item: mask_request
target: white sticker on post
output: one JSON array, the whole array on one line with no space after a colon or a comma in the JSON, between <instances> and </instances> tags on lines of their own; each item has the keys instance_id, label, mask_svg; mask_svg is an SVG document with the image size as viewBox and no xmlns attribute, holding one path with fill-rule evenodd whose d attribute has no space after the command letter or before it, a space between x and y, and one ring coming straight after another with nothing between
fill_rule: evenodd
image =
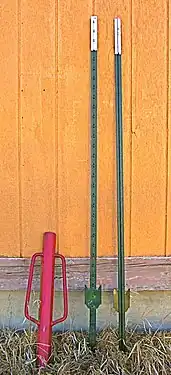
<instances>
[{"instance_id":1,"label":"white sticker on post","mask_svg":"<svg viewBox=\"0 0 171 375\"><path fill-rule=\"evenodd\" d=\"M91 51L97 51L97 16L91 16Z\"/></svg>"},{"instance_id":2,"label":"white sticker on post","mask_svg":"<svg viewBox=\"0 0 171 375\"><path fill-rule=\"evenodd\" d=\"M115 34L115 54L120 54L121 56L121 20L120 18L115 18L114 21L115 28L114 26Z\"/></svg>"}]
</instances>

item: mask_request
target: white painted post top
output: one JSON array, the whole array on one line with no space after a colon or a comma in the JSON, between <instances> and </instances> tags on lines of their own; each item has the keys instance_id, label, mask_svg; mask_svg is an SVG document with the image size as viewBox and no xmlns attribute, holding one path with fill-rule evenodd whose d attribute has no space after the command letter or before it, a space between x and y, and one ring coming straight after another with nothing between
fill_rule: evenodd
<instances>
[{"instance_id":1,"label":"white painted post top","mask_svg":"<svg viewBox=\"0 0 171 375\"><path fill-rule=\"evenodd\" d=\"M114 19L114 23L115 37L114 35L115 43L115 54L120 54L121 56L121 19L117 17L117 18Z\"/></svg>"},{"instance_id":2,"label":"white painted post top","mask_svg":"<svg viewBox=\"0 0 171 375\"><path fill-rule=\"evenodd\" d=\"M97 51L97 16L91 16L91 51Z\"/></svg>"}]
</instances>

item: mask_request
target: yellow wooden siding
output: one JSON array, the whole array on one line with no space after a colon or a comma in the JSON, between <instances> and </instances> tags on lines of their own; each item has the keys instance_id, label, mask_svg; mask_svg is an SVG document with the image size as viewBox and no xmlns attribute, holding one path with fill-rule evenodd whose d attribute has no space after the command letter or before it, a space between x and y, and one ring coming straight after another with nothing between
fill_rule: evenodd
<instances>
[{"instance_id":1,"label":"yellow wooden siding","mask_svg":"<svg viewBox=\"0 0 171 375\"><path fill-rule=\"evenodd\" d=\"M168 45L167 52L168 50L167 57L168 69L167 73L168 87L167 85L168 99L168 104L167 111L168 109L167 115L168 119L167 134L167 138L166 142L168 142L167 155L167 176L166 189L167 203L166 230L166 255L171 255L171 37L170 39L171 33L171 6L169 6L168 13L169 11L168 24Z\"/></svg>"},{"instance_id":2,"label":"yellow wooden siding","mask_svg":"<svg viewBox=\"0 0 171 375\"><path fill-rule=\"evenodd\" d=\"M153 256L171 255L171 169L170 157L171 137L170 133L171 123L171 83L170 79L171 61L169 38L171 21L171 12L169 8L169 0L121 0L120 2L111 0L80 1L22 0L2 0L0 7L1 32L0 37L0 162L0 256L29 256L36 250L41 250L43 232L49 230L55 231L58 236L58 248L67 256L89 256L90 212L90 33L90 15L98 15L99 35L98 66L98 256L110 256L117 253L116 211L115 107L113 37L113 17L118 16L122 17L123 31L123 99L124 147L125 223L126 255Z\"/></svg>"},{"instance_id":3,"label":"yellow wooden siding","mask_svg":"<svg viewBox=\"0 0 171 375\"><path fill-rule=\"evenodd\" d=\"M132 255L165 255L165 235L166 193L166 176L167 119L167 50L168 46L167 35L167 3L165 0L155 1L138 1L133 0L132 19L132 191L131 198L132 204L131 221Z\"/></svg>"},{"instance_id":4,"label":"yellow wooden siding","mask_svg":"<svg viewBox=\"0 0 171 375\"><path fill-rule=\"evenodd\" d=\"M20 253L20 231L19 208L19 181L18 138L18 119L19 115L18 110L18 10L16 1L8 1L2 0L0 7L0 23L1 27L0 38L0 120L0 255L14 255L18 256Z\"/></svg>"}]
</instances>

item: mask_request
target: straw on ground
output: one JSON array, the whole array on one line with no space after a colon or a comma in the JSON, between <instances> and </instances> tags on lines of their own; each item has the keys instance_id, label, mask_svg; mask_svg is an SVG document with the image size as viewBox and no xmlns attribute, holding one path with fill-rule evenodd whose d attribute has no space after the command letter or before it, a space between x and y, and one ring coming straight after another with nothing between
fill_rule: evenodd
<instances>
[{"instance_id":1,"label":"straw on ground","mask_svg":"<svg viewBox=\"0 0 171 375\"><path fill-rule=\"evenodd\" d=\"M171 333L166 332L144 333L127 332L126 343L127 341L127 353L120 352L118 348L118 334L115 329L109 328L97 333L97 346L93 353L89 348L86 333L80 333L70 332L53 334L53 348L51 361L45 370L41 371L37 369L36 358L36 333L27 331L21 332L6 330L0 331L0 374L20 375L39 374L41 373L46 374L75 375L135 375L167 375L171 374Z\"/></svg>"}]
</instances>

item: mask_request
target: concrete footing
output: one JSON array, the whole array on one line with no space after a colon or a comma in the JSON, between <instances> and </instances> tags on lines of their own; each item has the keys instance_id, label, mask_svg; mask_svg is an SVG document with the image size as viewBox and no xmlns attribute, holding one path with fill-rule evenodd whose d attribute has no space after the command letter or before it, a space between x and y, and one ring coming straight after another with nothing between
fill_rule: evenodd
<instances>
[{"instance_id":1,"label":"concrete footing","mask_svg":"<svg viewBox=\"0 0 171 375\"><path fill-rule=\"evenodd\" d=\"M128 328L135 328L140 329L144 328L154 330L158 329L163 330L171 330L171 291L140 291L140 292L131 292L131 306L126 315L126 323ZM7 328L22 329L28 328L30 324L24 317L24 311L23 313L25 295L24 291L0 291L0 328L9 327ZM69 315L67 320L62 324L56 326L55 330L87 330L88 326L88 310L84 303L84 292L79 291L79 292L74 291L69 293ZM103 292L102 297L102 304L97 311L97 328L102 329L109 325L117 327L117 322L118 314L113 308L113 296L112 292ZM55 294L54 313L54 317L57 318L62 314L62 296L60 291ZM39 303L39 293L33 293L31 302L30 311L32 315L37 316Z\"/></svg>"}]
</instances>

